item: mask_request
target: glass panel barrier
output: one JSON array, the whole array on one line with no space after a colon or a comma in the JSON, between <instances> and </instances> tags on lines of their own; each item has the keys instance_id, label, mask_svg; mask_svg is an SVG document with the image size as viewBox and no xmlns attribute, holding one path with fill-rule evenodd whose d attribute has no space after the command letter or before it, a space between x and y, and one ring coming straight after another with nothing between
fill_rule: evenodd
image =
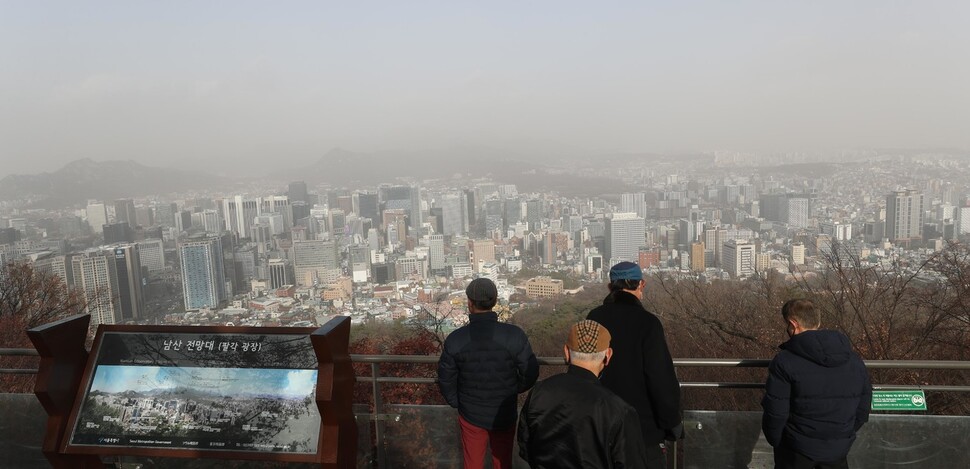
<instances>
[{"instance_id":1,"label":"glass panel barrier","mask_svg":"<svg viewBox=\"0 0 970 469\"><path fill-rule=\"evenodd\" d=\"M42 453L41 448L45 429L46 413L34 394L17 394L1 393L0 398L0 443L0 467L5 468L31 469L38 468L48 469L50 465Z\"/></svg>"},{"instance_id":2,"label":"glass panel barrier","mask_svg":"<svg viewBox=\"0 0 970 469\"><path fill-rule=\"evenodd\" d=\"M943 468L970 467L970 452L966 450L967 436L970 432L970 417L962 416L901 415L874 414L860 431L849 455L849 466L863 468ZM761 412L687 411L684 417L687 435L682 443L684 469L739 468L759 469L773 467L772 449L761 434Z\"/></svg>"}]
</instances>

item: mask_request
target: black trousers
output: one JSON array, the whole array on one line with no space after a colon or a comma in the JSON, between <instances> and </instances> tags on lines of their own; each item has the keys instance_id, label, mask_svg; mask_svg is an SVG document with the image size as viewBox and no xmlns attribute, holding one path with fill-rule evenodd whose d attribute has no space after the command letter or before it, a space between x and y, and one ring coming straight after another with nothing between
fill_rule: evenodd
<instances>
[{"instance_id":1,"label":"black trousers","mask_svg":"<svg viewBox=\"0 0 970 469\"><path fill-rule=\"evenodd\" d=\"M774 447L774 455L775 469L848 469L847 457L843 456L840 460L823 462L818 461L814 461L803 455L792 450L782 446Z\"/></svg>"}]
</instances>

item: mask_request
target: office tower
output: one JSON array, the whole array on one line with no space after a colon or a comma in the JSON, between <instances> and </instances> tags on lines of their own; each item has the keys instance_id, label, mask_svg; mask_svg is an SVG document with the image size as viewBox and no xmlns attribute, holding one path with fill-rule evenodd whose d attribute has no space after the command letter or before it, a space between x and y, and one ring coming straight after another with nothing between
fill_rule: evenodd
<instances>
[{"instance_id":1,"label":"office tower","mask_svg":"<svg viewBox=\"0 0 970 469\"><path fill-rule=\"evenodd\" d=\"M309 204L309 197L307 185L304 181L295 181L288 184L288 199L294 203L297 201L303 202L305 204Z\"/></svg>"},{"instance_id":2,"label":"office tower","mask_svg":"<svg viewBox=\"0 0 970 469\"><path fill-rule=\"evenodd\" d=\"M620 211L626 213L636 213L637 216L645 219L647 214L647 206L644 193L625 193L621 195L621 202Z\"/></svg>"},{"instance_id":3,"label":"office tower","mask_svg":"<svg viewBox=\"0 0 970 469\"><path fill-rule=\"evenodd\" d=\"M819 223L819 228L821 233L829 235L834 239L841 241L850 240L852 237L852 225L848 223L826 222L824 223Z\"/></svg>"},{"instance_id":4,"label":"office tower","mask_svg":"<svg viewBox=\"0 0 970 469\"><path fill-rule=\"evenodd\" d=\"M679 225L678 234L679 238L677 243L687 246L701 239L703 231L704 222L696 220L680 219L678 225Z\"/></svg>"},{"instance_id":5,"label":"office tower","mask_svg":"<svg viewBox=\"0 0 970 469\"><path fill-rule=\"evenodd\" d=\"M504 230L507 226L505 219L505 201L500 199L490 199L485 202L485 229L488 234L496 230Z\"/></svg>"},{"instance_id":6,"label":"office tower","mask_svg":"<svg viewBox=\"0 0 970 469\"><path fill-rule=\"evenodd\" d=\"M386 284L395 280L394 264L390 263L377 263L371 265L371 277L376 284Z\"/></svg>"},{"instance_id":7,"label":"office tower","mask_svg":"<svg viewBox=\"0 0 970 469\"><path fill-rule=\"evenodd\" d=\"M285 285L292 285L294 282L293 278L292 267L289 261L285 259L269 259L268 264L270 287L273 289L277 289Z\"/></svg>"},{"instance_id":8,"label":"office tower","mask_svg":"<svg viewBox=\"0 0 970 469\"><path fill-rule=\"evenodd\" d=\"M428 236L429 256L429 263L431 271L436 274L443 271L445 267L444 236L439 234Z\"/></svg>"},{"instance_id":9,"label":"office tower","mask_svg":"<svg viewBox=\"0 0 970 469\"><path fill-rule=\"evenodd\" d=\"M268 227L272 235L281 235L286 231L284 223L284 219L282 214L277 212L270 212L268 213L263 213L254 218L254 225L259 225Z\"/></svg>"},{"instance_id":10,"label":"office tower","mask_svg":"<svg viewBox=\"0 0 970 469\"><path fill-rule=\"evenodd\" d=\"M197 310L203 308L215 308L228 299L222 241L219 237L196 237L180 243L178 247L181 266L184 302L186 310Z\"/></svg>"},{"instance_id":11,"label":"office tower","mask_svg":"<svg viewBox=\"0 0 970 469\"><path fill-rule=\"evenodd\" d=\"M542 218L542 201L538 199L531 199L526 202L526 210L525 217L528 224L528 229L532 231L539 231Z\"/></svg>"},{"instance_id":12,"label":"office tower","mask_svg":"<svg viewBox=\"0 0 970 469\"><path fill-rule=\"evenodd\" d=\"M805 247L803 243L793 243L791 249L791 257L793 265L804 265L805 261Z\"/></svg>"},{"instance_id":13,"label":"office tower","mask_svg":"<svg viewBox=\"0 0 970 469\"><path fill-rule=\"evenodd\" d=\"M329 209L329 225L331 228L330 232L335 237L346 235L347 223L346 213L340 209Z\"/></svg>"},{"instance_id":14,"label":"office tower","mask_svg":"<svg viewBox=\"0 0 970 469\"><path fill-rule=\"evenodd\" d=\"M634 213L615 213L605 219L605 239L606 263L611 266L622 261L637 262L639 257L639 248L645 243L645 224L644 219L639 217Z\"/></svg>"},{"instance_id":15,"label":"office tower","mask_svg":"<svg viewBox=\"0 0 970 469\"><path fill-rule=\"evenodd\" d=\"M176 215L178 212L177 204L173 203L157 203L154 207L154 217L156 222L160 225L167 227L176 227Z\"/></svg>"},{"instance_id":16,"label":"office tower","mask_svg":"<svg viewBox=\"0 0 970 469\"><path fill-rule=\"evenodd\" d=\"M523 218L523 209L521 200L517 198L512 198L505 200L505 227L520 222Z\"/></svg>"},{"instance_id":17,"label":"office tower","mask_svg":"<svg viewBox=\"0 0 970 469\"><path fill-rule=\"evenodd\" d=\"M694 242L690 244L690 270L697 272L702 272L706 269L705 260L705 248L704 243L698 242Z\"/></svg>"},{"instance_id":18,"label":"office tower","mask_svg":"<svg viewBox=\"0 0 970 469\"><path fill-rule=\"evenodd\" d=\"M924 193L914 190L906 190L904 191L895 191L887 196L886 211L886 235L892 242L918 239L922 236L924 197Z\"/></svg>"},{"instance_id":19,"label":"office tower","mask_svg":"<svg viewBox=\"0 0 970 469\"><path fill-rule=\"evenodd\" d=\"M756 270L759 274L763 274L768 271L771 266L771 254L764 252L756 254Z\"/></svg>"},{"instance_id":20,"label":"office tower","mask_svg":"<svg viewBox=\"0 0 970 469\"><path fill-rule=\"evenodd\" d=\"M732 278L745 278L755 273L755 245L747 241L729 240L723 244L723 269L730 274Z\"/></svg>"},{"instance_id":21,"label":"office tower","mask_svg":"<svg viewBox=\"0 0 970 469\"><path fill-rule=\"evenodd\" d=\"M957 236L970 233L970 207L966 206L956 208L955 221L955 231Z\"/></svg>"},{"instance_id":22,"label":"office tower","mask_svg":"<svg viewBox=\"0 0 970 469\"><path fill-rule=\"evenodd\" d=\"M541 259L542 263L548 265L555 264L558 254L555 233L551 232L546 232L542 239Z\"/></svg>"},{"instance_id":23,"label":"office tower","mask_svg":"<svg viewBox=\"0 0 970 469\"><path fill-rule=\"evenodd\" d=\"M295 284L306 286L329 282L324 281L331 278L339 267L339 257L336 243L332 241L316 240L293 242L293 263L295 274Z\"/></svg>"},{"instance_id":24,"label":"office tower","mask_svg":"<svg viewBox=\"0 0 970 469\"><path fill-rule=\"evenodd\" d=\"M144 315L144 297L142 287L144 282L138 244L127 244L110 248L113 257L118 284L118 290L120 321L124 322L137 320Z\"/></svg>"},{"instance_id":25,"label":"office tower","mask_svg":"<svg viewBox=\"0 0 970 469\"><path fill-rule=\"evenodd\" d=\"M151 207L145 206L140 206L135 208L135 216L136 226L146 227L150 227L155 225L155 219L153 211Z\"/></svg>"},{"instance_id":26,"label":"office tower","mask_svg":"<svg viewBox=\"0 0 970 469\"><path fill-rule=\"evenodd\" d=\"M261 201L257 198L250 198L242 196L237 196L222 200L222 214L224 218L225 225L225 229L230 232L235 233L241 238L251 238L251 228L254 218L261 212Z\"/></svg>"},{"instance_id":27,"label":"office tower","mask_svg":"<svg viewBox=\"0 0 970 469\"><path fill-rule=\"evenodd\" d=\"M148 274L153 275L165 272L165 258L163 241L159 239L148 239L150 240L139 241L136 243L138 250L141 266L146 269Z\"/></svg>"},{"instance_id":28,"label":"office tower","mask_svg":"<svg viewBox=\"0 0 970 469\"><path fill-rule=\"evenodd\" d=\"M472 240L471 245L472 255L474 263L473 267L476 272L478 271L478 267L483 263L495 263L495 242L490 239L484 239L482 240Z\"/></svg>"},{"instance_id":29,"label":"office tower","mask_svg":"<svg viewBox=\"0 0 970 469\"><path fill-rule=\"evenodd\" d=\"M104 203L89 202L86 208L86 219L93 233L97 234L102 232L102 227L108 223L107 209Z\"/></svg>"},{"instance_id":30,"label":"office tower","mask_svg":"<svg viewBox=\"0 0 970 469\"><path fill-rule=\"evenodd\" d=\"M456 194L448 194L441 197L438 203L441 210L441 233L448 236L453 236L465 234L465 227L466 223L464 219L465 211L464 205L460 197Z\"/></svg>"},{"instance_id":31,"label":"office tower","mask_svg":"<svg viewBox=\"0 0 970 469\"><path fill-rule=\"evenodd\" d=\"M293 225L293 213L290 204L290 199L286 196L277 195L260 198L260 207L257 215L268 214L278 214L282 217L283 227L284 231L288 231Z\"/></svg>"},{"instance_id":32,"label":"office tower","mask_svg":"<svg viewBox=\"0 0 970 469\"><path fill-rule=\"evenodd\" d=\"M192 226L192 212L186 210L182 210L177 212L175 216L175 223L174 227L180 232L184 232L189 230Z\"/></svg>"},{"instance_id":33,"label":"office tower","mask_svg":"<svg viewBox=\"0 0 970 469\"><path fill-rule=\"evenodd\" d=\"M126 222L116 222L118 223L107 224L102 227L104 244L124 243L134 241L134 233L130 225Z\"/></svg>"},{"instance_id":34,"label":"office tower","mask_svg":"<svg viewBox=\"0 0 970 469\"><path fill-rule=\"evenodd\" d=\"M886 236L886 221L868 221L863 224L863 240L868 243L880 243ZM970 221L969 217L967 221Z\"/></svg>"},{"instance_id":35,"label":"office tower","mask_svg":"<svg viewBox=\"0 0 970 469\"><path fill-rule=\"evenodd\" d=\"M412 230L416 237L420 236L423 222L423 217L421 204L422 199L420 186L415 185L410 188L410 201L409 224L409 228Z\"/></svg>"},{"instance_id":36,"label":"office tower","mask_svg":"<svg viewBox=\"0 0 970 469\"><path fill-rule=\"evenodd\" d=\"M473 226L478 228L475 234L480 234L480 229L479 222L481 207L481 198L477 191L473 189L465 189L464 191L466 206L467 220L469 224L469 229L474 230Z\"/></svg>"},{"instance_id":37,"label":"office tower","mask_svg":"<svg viewBox=\"0 0 970 469\"><path fill-rule=\"evenodd\" d=\"M73 256L71 260L72 268L73 285L80 290L87 305L87 311L91 316L91 325L102 324L115 324L121 321L119 288L116 268L116 264L110 252L99 249L93 249Z\"/></svg>"},{"instance_id":38,"label":"office tower","mask_svg":"<svg viewBox=\"0 0 970 469\"><path fill-rule=\"evenodd\" d=\"M218 235L222 233L224 224L221 219L218 212L214 210L204 210L203 212L191 213L192 227L214 235Z\"/></svg>"},{"instance_id":39,"label":"office tower","mask_svg":"<svg viewBox=\"0 0 970 469\"><path fill-rule=\"evenodd\" d=\"M115 222L119 223L123 222L128 223L131 228L137 228L137 217L133 199L119 199L114 202L115 214Z\"/></svg>"},{"instance_id":40,"label":"office tower","mask_svg":"<svg viewBox=\"0 0 970 469\"><path fill-rule=\"evenodd\" d=\"M380 220L380 211L378 195L379 194L367 192L358 192L354 194L354 212L358 214L359 217L371 219L376 222Z\"/></svg>"}]
</instances>

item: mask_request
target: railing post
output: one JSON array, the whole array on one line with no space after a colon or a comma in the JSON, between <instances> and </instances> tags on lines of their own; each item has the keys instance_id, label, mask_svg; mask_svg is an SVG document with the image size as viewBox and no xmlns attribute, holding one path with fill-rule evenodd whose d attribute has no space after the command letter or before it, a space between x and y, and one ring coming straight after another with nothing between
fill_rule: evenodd
<instances>
[{"instance_id":1,"label":"railing post","mask_svg":"<svg viewBox=\"0 0 970 469\"><path fill-rule=\"evenodd\" d=\"M380 385L379 380L380 375L379 364L375 362L371 364L373 381L372 388L374 404L375 437L376 445L376 452L377 464L379 469L386 469L387 465L384 440L384 412Z\"/></svg>"}]
</instances>

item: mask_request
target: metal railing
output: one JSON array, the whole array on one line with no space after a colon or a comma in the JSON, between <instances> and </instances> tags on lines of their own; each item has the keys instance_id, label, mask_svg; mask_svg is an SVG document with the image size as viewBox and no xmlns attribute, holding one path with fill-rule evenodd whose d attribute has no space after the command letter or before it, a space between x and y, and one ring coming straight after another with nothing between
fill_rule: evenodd
<instances>
[{"instance_id":1,"label":"metal railing","mask_svg":"<svg viewBox=\"0 0 970 469\"><path fill-rule=\"evenodd\" d=\"M387 413L382 393L382 384L435 384L437 380L431 377L385 376L381 373L381 364L437 364L439 355L362 355L352 354L351 359L356 364L369 364L370 376L357 375L357 381L363 383L371 383L372 401L368 404L373 406L373 414L358 414L374 422L374 439L378 442L374 455L378 468L389 467L383 443L385 434L385 422L401 418ZM961 371L970 369L970 361L892 360L869 360L864 362L869 369L916 369ZM771 361L766 359L674 359L674 366L680 368L766 368ZM730 382L692 381L679 383L684 388L763 389L764 382ZM876 384L874 389L910 389L917 388L926 391L957 392L970 392L970 385L918 385ZM37 350L25 348L0 348L0 356L38 356ZM556 357L538 357L539 366L565 366L565 359ZM0 368L0 374L35 374L37 369ZM675 449L672 454L677 454Z\"/></svg>"}]
</instances>

